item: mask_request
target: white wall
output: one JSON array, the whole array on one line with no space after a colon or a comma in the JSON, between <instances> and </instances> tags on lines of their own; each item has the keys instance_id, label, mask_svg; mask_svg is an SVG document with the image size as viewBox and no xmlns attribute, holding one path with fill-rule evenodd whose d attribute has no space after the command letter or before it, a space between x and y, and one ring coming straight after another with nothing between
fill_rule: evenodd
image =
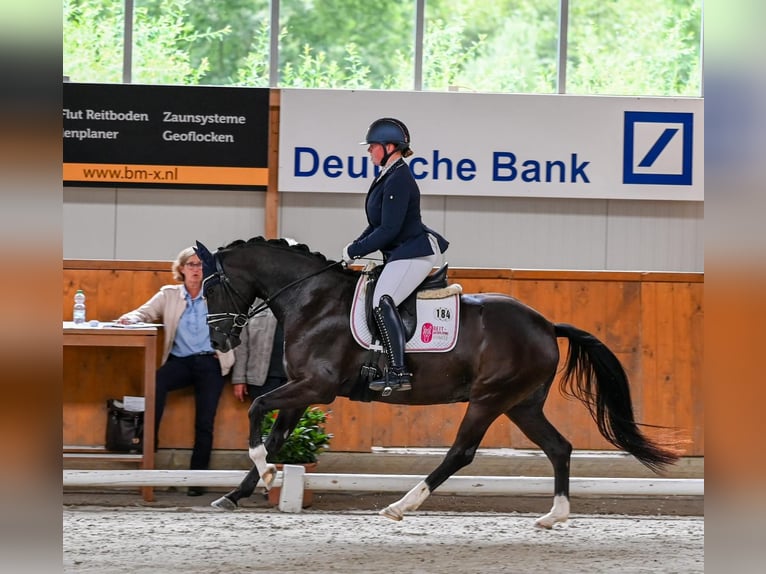
<instances>
[{"instance_id":1,"label":"white wall","mask_svg":"<svg viewBox=\"0 0 766 574\"><path fill-rule=\"evenodd\" d=\"M452 242L446 258L455 267L499 267L535 269L621 270L684 272L703 272L703 202L530 198L423 196L422 210L425 223L445 235ZM265 192L91 188L64 188L63 223L64 258L170 260L182 249L198 239L213 249L236 239L245 239L265 233ZM342 247L365 229L364 194L298 193L280 194L279 234L295 238L331 258L339 258Z\"/></svg>"},{"instance_id":2,"label":"white wall","mask_svg":"<svg viewBox=\"0 0 766 574\"><path fill-rule=\"evenodd\" d=\"M143 189L64 188L63 249L65 258L105 259L170 260L182 249L200 240L213 250L235 239L264 234L265 192L190 190Z\"/></svg>"}]
</instances>

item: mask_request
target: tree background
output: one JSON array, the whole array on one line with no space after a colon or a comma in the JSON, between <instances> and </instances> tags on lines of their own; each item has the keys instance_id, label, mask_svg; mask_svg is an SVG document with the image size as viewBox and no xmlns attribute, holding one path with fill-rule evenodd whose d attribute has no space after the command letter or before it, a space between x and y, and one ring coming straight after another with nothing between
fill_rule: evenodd
<instances>
[{"instance_id":1,"label":"tree background","mask_svg":"<svg viewBox=\"0 0 766 574\"><path fill-rule=\"evenodd\" d=\"M701 87L701 0L572 0L570 4L566 69L566 93L671 96L699 96ZM459 89L486 92L521 93L553 93L557 91L559 0L426 0L423 57L423 90ZM409 90L413 88L415 1L374 3L351 0L280 0L278 87L299 87ZM135 83L269 86L269 0L135 0L132 79ZM64 74L77 82L122 82L124 9L120 0L64 0Z\"/></svg>"}]
</instances>

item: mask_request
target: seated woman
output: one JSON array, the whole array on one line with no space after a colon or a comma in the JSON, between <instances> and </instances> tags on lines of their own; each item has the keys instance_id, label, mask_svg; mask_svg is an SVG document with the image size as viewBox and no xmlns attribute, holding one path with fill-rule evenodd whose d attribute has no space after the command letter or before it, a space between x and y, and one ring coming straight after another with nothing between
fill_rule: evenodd
<instances>
[{"instance_id":1,"label":"seated woman","mask_svg":"<svg viewBox=\"0 0 766 574\"><path fill-rule=\"evenodd\" d=\"M172 265L173 276L180 284L165 285L148 301L138 308L119 317L120 323L153 322L160 321L164 324L165 336L162 363L156 375L155 437L158 432L168 392L191 386L194 386L195 406L194 443L190 464L192 470L208 470L212 450L214 423L220 396L224 386L224 376L230 371L234 361L233 352L221 353L212 349L207 322L207 305L202 295L203 265L191 246L180 252ZM186 493L190 496L204 495L204 488L191 485Z\"/></svg>"}]
</instances>

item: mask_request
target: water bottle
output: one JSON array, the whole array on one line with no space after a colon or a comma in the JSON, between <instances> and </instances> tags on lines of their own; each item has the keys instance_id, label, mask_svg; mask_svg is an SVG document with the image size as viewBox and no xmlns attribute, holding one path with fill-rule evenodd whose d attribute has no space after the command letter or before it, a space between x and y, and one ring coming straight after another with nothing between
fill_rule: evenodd
<instances>
[{"instance_id":1,"label":"water bottle","mask_svg":"<svg viewBox=\"0 0 766 574\"><path fill-rule=\"evenodd\" d=\"M86 320L86 316L85 295L82 289L77 291L74 297L73 318L73 322L76 324L84 324Z\"/></svg>"}]
</instances>

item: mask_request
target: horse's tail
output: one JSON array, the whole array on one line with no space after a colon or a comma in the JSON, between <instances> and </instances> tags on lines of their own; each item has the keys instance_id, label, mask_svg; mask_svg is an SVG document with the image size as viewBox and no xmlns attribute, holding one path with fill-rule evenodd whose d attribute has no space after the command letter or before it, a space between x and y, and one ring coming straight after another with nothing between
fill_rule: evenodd
<instances>
[{"instance_id":1,"label":"horse's tail","mask_svg":"<svg viewBox=\"0 0 766 574\"><path fill-rule=\"evenodd\" d=\"M600 432L611 444L630 453L654 472L660 472L664 467L678 461L681 452L675 446L662 446L646 438L639 429L639 424L635 422L627 375L618 359L606 345L589 333L567 324L555 324L556 337L566 337L569 341L569 350L561 383L561 390L564 394L578 399L586 405Z\"/></svg>"}]
</instances>

